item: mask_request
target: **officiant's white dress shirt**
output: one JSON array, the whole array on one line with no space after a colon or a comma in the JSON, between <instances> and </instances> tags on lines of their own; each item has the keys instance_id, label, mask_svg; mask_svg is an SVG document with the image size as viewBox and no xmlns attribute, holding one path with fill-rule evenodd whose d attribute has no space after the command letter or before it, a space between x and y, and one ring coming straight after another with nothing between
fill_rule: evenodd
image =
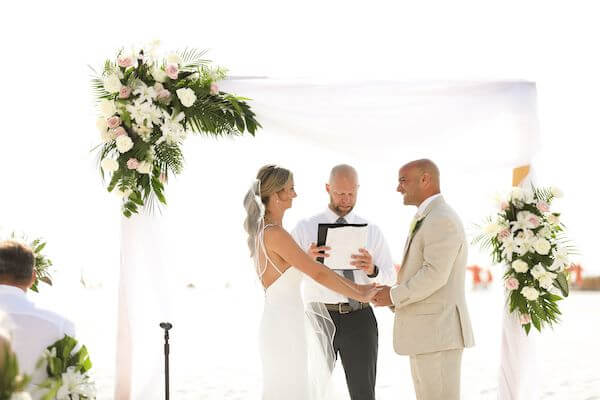
<instances>
[{"instance_id":1,"label":"officiant's white dress shirt","mask_svg":"<svg viewBox=\"0 0 600 400\"><path fill-rule=\"evenodd\" d=\"M350 224L368 224L368 235L366 248L373 258L373 262L379 269L378 275L370 279L363 270L354 270L355 283L364 284L375 282L390 285L395 282L396 275L392 258L389 248L380 229L363 218L351 212L343 218ZM310 248L311 243L317 243L318 229L319 223L336 223L339 217L328 207L324 212L300 221L292 232L292 236L302 249L306 251ZM347 303L349 299L327 288L308 277L304 281L303 294L306 301L313 301L327 303ZM334 271L340 275L344 276L342 271ZM356 254L359 254L358 248Z\"/></svg>"},{"instance_id":2,"label":"officiant's white dress shirt","mask_svg":"<svg viewBox=\"0 0 600 400\"><path fill-rule=\"evenodd\" d=\"M73 323L56 313L38 308L26 297L26 293L21 289L13 286L5 285L0 285L0 309L9 316L12 347L17 356L21 373L31 375L35 369L36 364L46 347L63 338L65 334L72 336L76 335Z\"/></svg>"}]
</instances>

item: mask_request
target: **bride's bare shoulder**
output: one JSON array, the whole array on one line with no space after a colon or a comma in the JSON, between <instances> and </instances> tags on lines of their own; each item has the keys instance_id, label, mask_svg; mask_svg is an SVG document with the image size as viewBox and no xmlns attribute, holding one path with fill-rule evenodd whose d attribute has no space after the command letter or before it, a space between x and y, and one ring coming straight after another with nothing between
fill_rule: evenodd
<instances>
[{"instance_id":1,"label":"bride's bare shoulder","mask_svg":"<svg viewBox=\"0 0 600 400\"><path fill-rule=\"evenodd\" d=\"M291 237L289 233L282 227L278 225L269 225L265 227L264 236L265 242L270 243L278 242L280 241L287 240Z\"/></svg>"}]
</instances>

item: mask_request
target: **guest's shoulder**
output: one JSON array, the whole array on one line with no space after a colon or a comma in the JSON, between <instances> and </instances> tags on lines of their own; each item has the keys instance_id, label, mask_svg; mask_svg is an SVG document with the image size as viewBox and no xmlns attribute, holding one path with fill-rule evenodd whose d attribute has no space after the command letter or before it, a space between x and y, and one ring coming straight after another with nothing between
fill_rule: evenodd
<instances>
[{"instance_id":1,"label":"guest's shoulder","mask_svg":"<svg viewBox=\"0 0 600 400\"><path fill-rule=\"evenodd\" d=\"M35 307L35 315L39 318L44 320L54 325L66 334L73 335L75 330L75 326L73 322L68 318L62 315L57 312L42 308Z\"/></svg>"}]
</instances>

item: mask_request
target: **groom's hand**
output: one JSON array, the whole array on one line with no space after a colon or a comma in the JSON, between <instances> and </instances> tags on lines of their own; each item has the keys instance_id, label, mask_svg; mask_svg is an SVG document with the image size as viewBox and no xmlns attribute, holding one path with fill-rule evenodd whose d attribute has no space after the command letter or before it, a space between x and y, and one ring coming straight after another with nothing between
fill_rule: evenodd
<instances>
[{"instance_id":1,"label":"groom's hand","mask_svg":"<svg viewBox=\"0 0 600 400\"><path fill-rule=\"evenodd\" d=\"M376 294L372 300L372 302L375 306L379 307L384 306L391 306L393 305L390 294L390 289L392 289L388 286L379 286L377 287L379 290L377 294Z\"/></svg>"},{"instance_id":2,"label":"groom's hand","mask_svg":"<svg viewBox=\"0 0 600 400\"><path fill-rule=\"evenodd\" d=\"M315 242L311 243L310 247L307 252L310 257L314 260L318 257L329 257L329 253L326 252L332 249L331 248L327 246L317 246Z\"/></svg>"}]
</instances>

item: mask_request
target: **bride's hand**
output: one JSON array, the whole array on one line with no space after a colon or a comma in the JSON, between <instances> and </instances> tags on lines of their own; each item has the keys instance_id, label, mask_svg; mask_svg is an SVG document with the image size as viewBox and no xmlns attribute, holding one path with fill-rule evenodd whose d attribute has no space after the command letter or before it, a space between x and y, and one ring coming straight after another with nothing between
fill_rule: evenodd
<instances>
[{"instance_id":1,"label":"bride's hand","mask_svg":"<svg viewBox=\"0 0 600 400\"><path fill-rule=\"evenodd\" d=\"M371 302L372 300L377 294L380 290L376 283L373 283L369 284L359 285L361 294L361 299L358 299L361 301L367 303Z\"/></svg>"}]
</instances>

